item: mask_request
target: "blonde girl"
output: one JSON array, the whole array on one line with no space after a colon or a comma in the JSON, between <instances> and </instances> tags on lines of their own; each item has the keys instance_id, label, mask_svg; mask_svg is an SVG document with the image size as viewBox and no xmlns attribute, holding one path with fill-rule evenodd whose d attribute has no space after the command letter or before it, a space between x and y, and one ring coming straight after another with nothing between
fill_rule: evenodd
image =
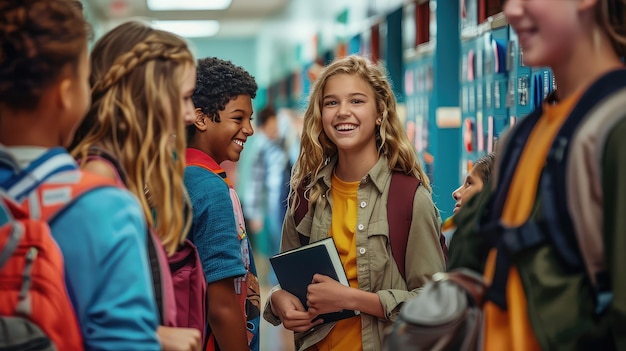
<instances>
[{"instance_id":1,"label":"blonde girl","mask_svg":"<svg viewBox=\"0 0 626 351\"><path fill-rule=\"evenodd\" d=\"M430 275L444 269L444 259L439 240L439 214L432 201L429 180L422 169L396 111L396 101L383 69L361 57L350 56L331 63L320 75L314 84L305 116L300 154L292 177L290 202L283 228L281 252L301 246L300 235L307 236L310 243L331 236L340 254L350 285L346 287L326 276L317 274L308 288L307 311L295 296L278 288L273 289L264 313L266 320L296 332L297 350L381 350L384 325L397 317L401 303L414 296ZM402 277L392 258L387 224L386 201L393 170L417 177L421 183L414 195L414 209L406 252L406 280ZM339 321L322 324L323 320L310 322L318 315L343 309L359 310L361 315ZM304 187L310 210L299 225L295 225L294 214L301 199L296 190Z\"/></svg>"},{"instance_id":2,"label":"blonde girl","mask_svg":"<svg viewBox=\"0 0 626 351\"><path fill-rule=\"evenodd\" d=\"M124 185L138 198L149 226L154 228L167 255L172 255L185 239L190 225L191 213L183 182L185 140L184 136L185 122L193 117L193 104L191 97L195 88L195 61L184 39L171 33L154 29L140 22L128 22L113 29L97 42L91 54L92 105L85 119L78 129L72 147L72 154L81 161L83 169L101 174L117 180ZM165 348L182 343L194 349L201 343L194 329L175 329L159 327L159 335ZM175 305L171 281L163 281L166 298L163 309L162 325L175 327ZM162 274L165 280L169 279L169 269L163 267L167 274Z\"/></svg>"}]
</instances>

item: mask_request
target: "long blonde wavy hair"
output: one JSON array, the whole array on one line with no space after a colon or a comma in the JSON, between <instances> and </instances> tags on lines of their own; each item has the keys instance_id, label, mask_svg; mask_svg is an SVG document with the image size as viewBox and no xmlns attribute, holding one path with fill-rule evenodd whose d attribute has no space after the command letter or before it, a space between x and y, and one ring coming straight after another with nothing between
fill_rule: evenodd
<instances>
[{"instance_id":1,"label":"long blonde wavy hair","mask_svg":"<svg viewBox=\"0 0 626 351\"><path fill-rule=\"evenodd\" d=\"M356 75L372 87L375 96L377 111L382 118L382 122L377 131L376 142L379 155L387 158L389 168L413 175L420 179L425 188L431 191L430 182L422 168L417 157L415 148L410 141L400 120L396 108L396 100L386 75L385 69L380 65L376 65L362 57L353 55L336 60L323 70L313 84L309 98L308 108L305 113L300 152L290 182L291 189L290 200L290 213L294 213L300 201L298 192L294 190L301 186L305 189L305 195L308 199L310 207L316 202L322 191L321 186L315 182L319 172L337 152L337 148L324 132L322 124L322 108L324 89L329 78L339 74Z\"/></svg>"},{"instance_id":2,"label":"long blonde wavy hair","mask_svg":"<svg viewBox=\"0 0 626 351\"><path fill-rule=\"evenodd\" d=\"M86 159L90 148L95 146L105 149L115 156L126 173L126 186L139 200L148 224L155 228L168 255L173 254L186 237L192 219L190 202L185 190L183 179L185 160L185 129L182 112L180 87L184 78L195 65L193 56L184 40L171 33L154 29L140 22L129 22L112 29L96 43L91 55L92 106L78 130L71 148L73 156L80 159Z\"/></svg>"}]
</instances>

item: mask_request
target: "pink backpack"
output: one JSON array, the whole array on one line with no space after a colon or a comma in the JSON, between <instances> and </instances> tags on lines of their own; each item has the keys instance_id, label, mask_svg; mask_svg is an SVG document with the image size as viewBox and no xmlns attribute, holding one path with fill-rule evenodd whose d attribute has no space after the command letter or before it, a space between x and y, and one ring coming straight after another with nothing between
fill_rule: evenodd
<instances>
[{"instance_id":1,"label":"pink backpack","mask_svg":"<svg viewBox=\"0 0 626 351\"><path fill-rule=\"evenodd\" d=\"M173 255L168 258L170 271L171 271L177 310L177 327L184 327L195 328L201 331L203 341L205 337L207 320L206 311L206 294L207 284L199 256L196 248L191 241L185 240L183 246Z\"/></svg>"}]
</instances>

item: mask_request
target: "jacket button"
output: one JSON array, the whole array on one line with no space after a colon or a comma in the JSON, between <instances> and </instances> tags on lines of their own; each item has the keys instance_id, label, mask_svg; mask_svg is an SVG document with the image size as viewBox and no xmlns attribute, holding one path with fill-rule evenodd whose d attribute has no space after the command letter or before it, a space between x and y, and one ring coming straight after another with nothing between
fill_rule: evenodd
<instances>
[{"instance_id":1,"label":"jacket button","mask_svg":"<svg viewBox=\"0 0 626 351\"><path fill-rule=\"evenodd\" d=\"M360 207L363 208L365 208L367 204L366 203L365 201L364 201L360 203Z\"/></svg>"},{"instance_id":2,"label":"jacket button","mask_svg":"<svg viewBox=\"0 0 626 351\"><path fill-rule=\"evenodd\" d=\"M359 231L363 231L365 227L363 224L359 224L357 228L358 228Z\"/></svg>"},{"instance_id":3,"label":"jacket button","mask_svg":"<svg viewBox=\"0 0 626 351\"><path fill-rule=\"evenodd\" d=\"M362 255L366 253L366 249L364 247L360 247L362 248L359 248L359 253Z\"/></svg>"}]
</instances>

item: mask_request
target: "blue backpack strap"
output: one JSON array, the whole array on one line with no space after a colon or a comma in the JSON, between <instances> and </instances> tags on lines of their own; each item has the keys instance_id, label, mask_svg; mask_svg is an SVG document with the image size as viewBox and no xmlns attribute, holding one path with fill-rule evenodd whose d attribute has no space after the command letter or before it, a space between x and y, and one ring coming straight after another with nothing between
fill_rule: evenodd
<instances>
[{"instance_id":1,"label":"blue backpack strap","mask_svg":"<svg viewBox=\"0 0 626 351\"><path fill-rule=\"evenodd\" d=\"M501 216L511 182L526 142L539 119L543 113L542 108L540 107L518 122L511 131L502 154L498 180L496 187L495 195L492 205L493 210L490 215L489 222L493 221L498 222Z\"/></svg>"},{"instance_id":2,"label":"blue backpack strap","mask_svg":"<svg viewBox=\"0 0 626 351\"><path fill-rule=\"evenodd\" d=\"M15 174L0 185L4 189L5 189L10 197L19 201L36 188L47 179L60 172L77 169L77 165L75 161L67 152L63 147L57 147L49 150L40 157L31 163L26 169L20 170L16 163L17 162L4 151L0 156L0 162L11 167L15 170Z\"/></svg>"},{"instance_id":3,"label":"blue backpack strap","mask_svg":"<svg viewBox=\"0 0 626 351\"><path fill-rule=\"evenodd\" d=\"M502 153L498 181L493 197L489 205L490 209L488 216L480 226L480 233L487 238L487 243L492 247L496 247L498 252L493 280L491 285L487 292L487 299L495 303L502 308L506 310L506 285L508 278L508 272L511 265L510 258L507 254L508 250L502 242L505 232L511 230L503 228L500 219L509 190L513 176L527 140L534 127L543 113L541 106L523 119L511 130ZM524 237L520 234L514 235L505 235L514 239Z\"/></svg>"}]
</instances>

